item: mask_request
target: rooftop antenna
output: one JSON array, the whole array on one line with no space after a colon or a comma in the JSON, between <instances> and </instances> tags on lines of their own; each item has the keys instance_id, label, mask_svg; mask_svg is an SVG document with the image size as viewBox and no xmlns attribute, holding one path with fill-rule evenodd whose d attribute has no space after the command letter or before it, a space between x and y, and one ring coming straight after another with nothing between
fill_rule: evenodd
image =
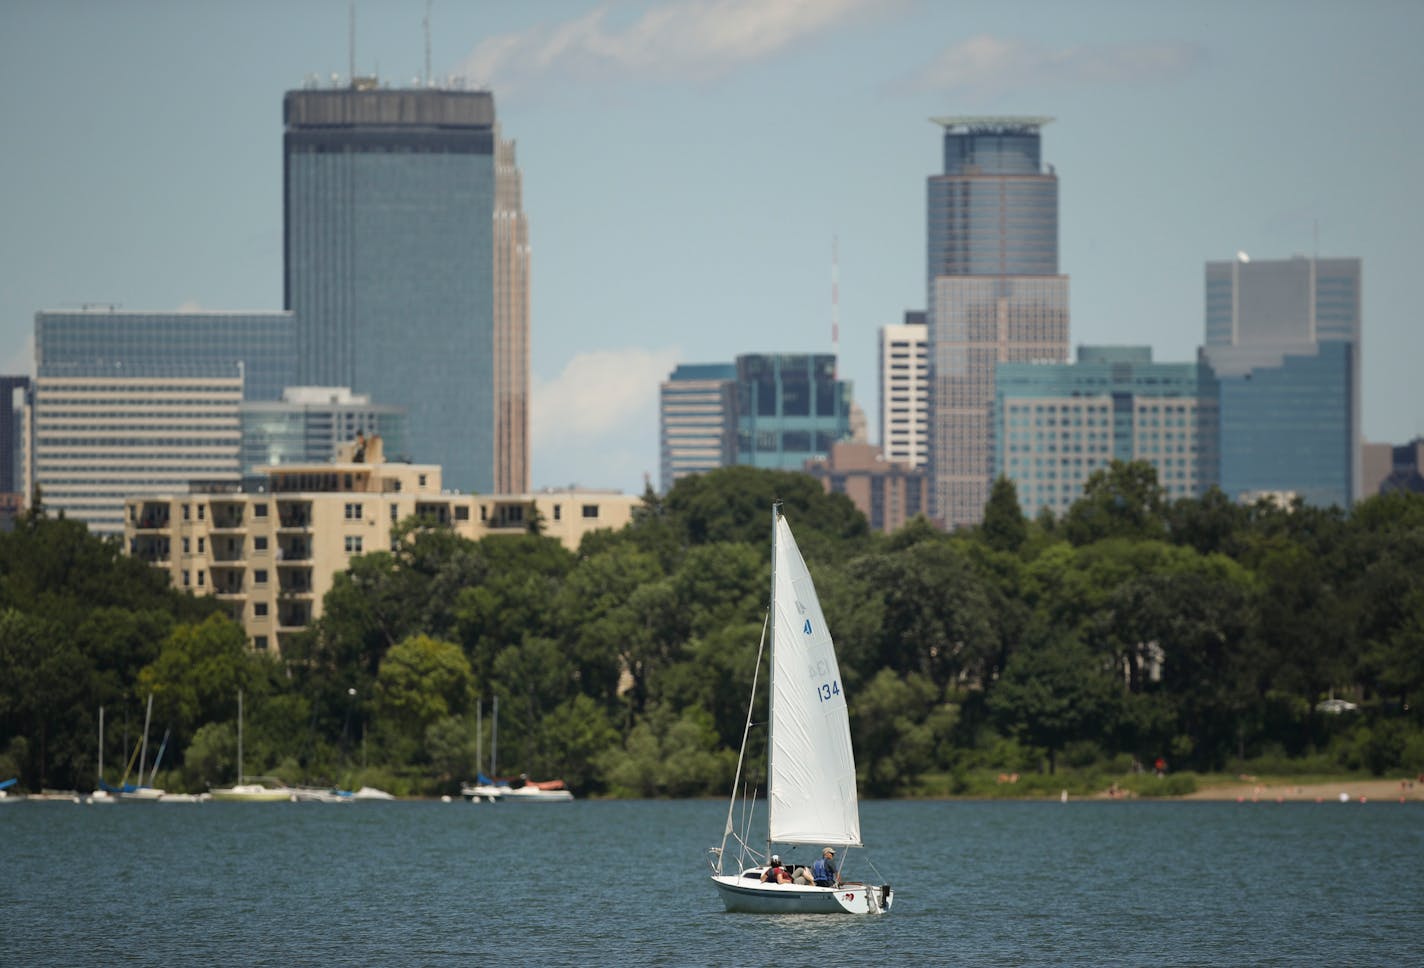
<instances>
[{"instance_id":1,"label":"rooftop antenna","mask_svg":"<svg viewBox=\"0 0 1424 968\"><path fill-rule=\"evenodd\" d=\"M838 378L839 309L838 301L839 278L838 255L838 237L833 233L831 300L832 304L831 335L831 345L833 357L833 378Z\"/></svg>"},{"instance_id":2,"label":"rooftop antenna","mask_svg":"<svg viewBox=\"0 0 1424 968\"><path fill-rule=\"evenodd\" d=\"M430 20L431 0L426 0L425 15L423 20L425 49L424 74L424 87L430 87L431 77L431 45Z\"/></svg>"},{"instance_id":3,"label":"rooftop antenna","mask_svg":"<svg viewBox=\"0 0 1424 968\"><path fill-rule=\"evenodd\" d=\"M348 78L350 86L354 88L356 86L355 61L356 13L355 0L350 0L349 7L348 46Z\"/></svg>"}]
</instances>

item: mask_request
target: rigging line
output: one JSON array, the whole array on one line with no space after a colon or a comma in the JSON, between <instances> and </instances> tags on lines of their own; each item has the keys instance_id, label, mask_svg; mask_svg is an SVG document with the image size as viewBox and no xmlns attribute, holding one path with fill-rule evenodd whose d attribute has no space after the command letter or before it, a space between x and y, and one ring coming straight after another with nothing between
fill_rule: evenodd
<instances>
[{"instance_id":1,"label":"rigging line","mask_svg":"<svg viewBox=\"0 0 1424 968\"><path fill-rule=\"evenodd\" d=\"M735 775L722 844L725 848L727 839L733 832L733 823L737 786L741 782L742 770L745 756L747 741L751 726L761 659L764 650L769 627L770 609L768 609L764 621L753 678L752 688L748 708L747 718Z\"/></svg>"}]
</instances>

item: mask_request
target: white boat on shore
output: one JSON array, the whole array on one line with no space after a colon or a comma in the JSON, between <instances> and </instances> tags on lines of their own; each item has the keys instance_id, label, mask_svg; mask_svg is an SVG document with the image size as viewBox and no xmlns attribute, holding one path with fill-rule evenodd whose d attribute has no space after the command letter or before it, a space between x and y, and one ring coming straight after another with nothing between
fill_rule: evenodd
<instances>
[{"instance_id":1,"label":"white boat on shore","mask_svg":"<svg viewBox=\"0 0 1424 968\"><path fill-rule=\"evenodd\" d=\"M397 798L389 793L380 789L368 786L363 786L350 795L353 800L364 801L393 801Z\"/></svg>"},{"instance_id":2,"label":"white boat on shore","mask_svg":"<svg viewBox=\"0 0 1424 968\"><path fill-rule=\"evenodd\" d=\"M213 801L236 802L290 802L293 797L293 791L284 785L276 784L270 786L259 783L239 783L227 788L212 788L209 795Z\"/></svg>"},{"instance_id":3,"label":"white boat on shore","mask_svg":"<svg viewBox=\"0 0 1424 968\"><path fill-rule=\"evenodd\" d=\"M243 771L243 694L239 689L238 696L238 714L237 749L238 783L229 787L211 788L209 794L212 800L231 802L272 802L289 801L293 799L293 790L276 778L254 777L255 780L265 780L267 783L248 783Z\"/></svg>"}]
</instances>

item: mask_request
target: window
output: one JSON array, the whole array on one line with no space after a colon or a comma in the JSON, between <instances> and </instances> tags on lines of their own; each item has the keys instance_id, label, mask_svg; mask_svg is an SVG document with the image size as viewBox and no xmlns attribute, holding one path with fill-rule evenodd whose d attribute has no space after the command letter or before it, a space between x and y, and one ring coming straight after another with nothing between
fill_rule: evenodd
<instances>
[{"instance_id":1,"label":"window","mask_svg":"<svg viewBox=\"0 0 1424 968\"><path fill-rule=\"evenodd\" d=\"M268 614L268 604L265 602L255 602L253 605L253 609L254 617L266 617Z\"/></svg>"},{"instance_id":2,"label":"window","mask_svg":"<svg viewBox=\"0 0 1424 968\"><path fill-rule=\"evenodd\" d=\"M253 547L254 551L266 551L268 548L268 538L265 536L254 536L253 541Z\"/></svg>"},{"instance_id":3,"label":"window","mask_svg":"<svg viewBox=\"0 0 1424 968\"><path fill-rule=\"evenodd\" d=\"M182 553L186 555L190 553L190 539L186 537L181 538L182 546Z\"/></svg>"},{"instance_id":4,"label":"window","mask_svg":"<svg viewBox=\"0 0 1424 968\"><path fill-rule=\"evenodd\" d=\"M585 519L597 519L599 516L599 509L597 504L587 504L582 506L582 517Z\"/></svg>"},{"instance_id":5,"label":"window","mask_svg":"<svg viewBox=\"0 0 1424 968\"><path fill-rule=\"evenodd\" d=\"M399 509L397 504L390 504L390 518L393 524L399 520Z\"/></svg>"},{"instance_id":6,"label":"window","mask_svg":"<svg viewBox=\"0 0 1424 968\"><path fill-rule=\"evenodd\" d=\"M360 520L362 517L362 510L363 506L359 503L345 503L345 518L348 520Z\"/></svg>"},{"instance_id":7,"label":"window","mask_svg":"<svg viewBox=\"0 0 1424 968\"><path fill-rule=\"evenodd\" d=\"M267 517L267 503L257 503L253 505L253 517Z\"/></svg>"},{"instance_id":8,"label":"window","mask_svg":"<svg viewBox=\"0 0 1424 968\"><path fill-rule=\"evenodd\" d=\"M561 504L555 504L553 508L553 520L557 521L561 520Z\"/></svg>"},{"instance_id":9,"label":"window","mask_svg":"<svg viewBox=\"0 0 1424 968\"><path fill-rule=\"evenodd\" d=\"M418 485L421 487L425 487L427 483L427 474L418 474Z\"/></svg>"},{"instance_id":10,"label":"window","mask_svg":"<svg viewBox=\"0 0 1424 968\"><path fill-rule=\"evenodd\" d=\"M205 520L205 514L206 506L199 504L197 507L197 516L198 520Z\"/></svg>"},{"instance_id":11,"label":"window","mask_svg":"<svg viewBox=\"0 0 1424 968\"><path fill-rule=\"evenodd\" d=\"M254 636L253 641L253 645L255 650L266 650L268 646L268 641L266 636Z\"/></svg>"},{"instance_id":12,"label":"window","mask_svg":"<svg viewBox=\"0 0 1424 968\"><path fill-rule=\"evenodd\" d=\"M463 521L469 520L470 515L468 506L462 505L457 505L454 509L454 516L456 520Z\"/></svg>"},{"instance_id":13,"label":"window","mask_svg":"<svg viewBox=\"0 0 1424 968\"><path fill-rule=\"evenodd\" d=\"M205 584L205 571L201 569L196 571L197 581L197 585L202 588Z\"/></svg>"},{"instance_id":14,"label":"window","mask_svg":"<svg viewBox=\"0 0 1424 968\"><path fill-rule=\"evenodd\" d=\"M256 569L253 573L253 580L254 584L266 584L268 580L268 572L264 569Z\"/></svg>"},{"instance_id":15,"label":"window","mask_svg":"<svg viewBox=\"0 0 1424 968\"><path fill-rule=\"evenodd\" d=\"M182 520L190 520L190 505L184 504L182 507Z\"/></svg>"},{"instance_id":16,"label":"window","mask_svg":"<svg viewBox=\"0 0 1424 968\"><path fill-rule=\"evenodd\" d=\"M197 537L197 552L201 554L205 553L205 538L201 537Z\"/></svg>"},{"instance_id":17,"label":"window","mask_svg":"<svg viewBox=\"0 0 1424 968\"><path fill-rule=\"evenodd\" d=\"M347 535L345 538L345 550L347 554L357 554L362 552L362 544L363 538L359 535Z\"/></svg>"},{"instance_id":18,"label":"window","mask_svg":"<svg viewBox=\"0 0 1424 968\"><path fill-rule=\"evenodd\" d=\"M185 568L182 572L182 583L183 587L190 587L190 572Z\"/></svg>"}]
</instances>

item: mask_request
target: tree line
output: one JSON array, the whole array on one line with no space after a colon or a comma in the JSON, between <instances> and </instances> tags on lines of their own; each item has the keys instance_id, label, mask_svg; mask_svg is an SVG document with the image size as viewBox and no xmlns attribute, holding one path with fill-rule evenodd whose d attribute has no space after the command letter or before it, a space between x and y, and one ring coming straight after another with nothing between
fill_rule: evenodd
<instances>
[{"instance_id":1,"label":"tree line","mask_svg":"<svg viewBox=\"0 0 1424 968\"><path fill-rule=\"evenodd\" d=\"M74 522L31 513L0 539L0 779L18 775L25 787L90 788L96 776L98 707L106 707L105 777L113 784L130 765L150 693L155 727L171 736L157 785L194 791L235 779L237 691L245 692L245 772L344 787L368 783L403 793L449 793L490 764L498 699L498 772L562 777L581 795L686 796L726 793L736 763L769 589L770 504L780 499L814 577L838 653L864 793L875 797L969 790L982 772L1050 772L1093 765L1120 772L1164 758L1175 769L1218 771L1257 763L1314 772L1424 770L1424 725L1417 703L1424 677L1424 496L1374 496L1349 509L1233 503L1218 491L1169 503L1147 463L1116 464L1093 475L1067 514L1025 519L1010 481L996 481L981 527L945 534L919 518L892 535L873 534L849 500L800 473L732 467L680 480L664 498L649 492L627 528L590 534L575 553L538 534L470 541L430 521L403 521L395 550L357 556L323 600L323 616L275 657L254 653L216 602L170 588L165 577ZM764 751L752 749L749 774L763 770Z\"/></svg>"}]
</instances>

